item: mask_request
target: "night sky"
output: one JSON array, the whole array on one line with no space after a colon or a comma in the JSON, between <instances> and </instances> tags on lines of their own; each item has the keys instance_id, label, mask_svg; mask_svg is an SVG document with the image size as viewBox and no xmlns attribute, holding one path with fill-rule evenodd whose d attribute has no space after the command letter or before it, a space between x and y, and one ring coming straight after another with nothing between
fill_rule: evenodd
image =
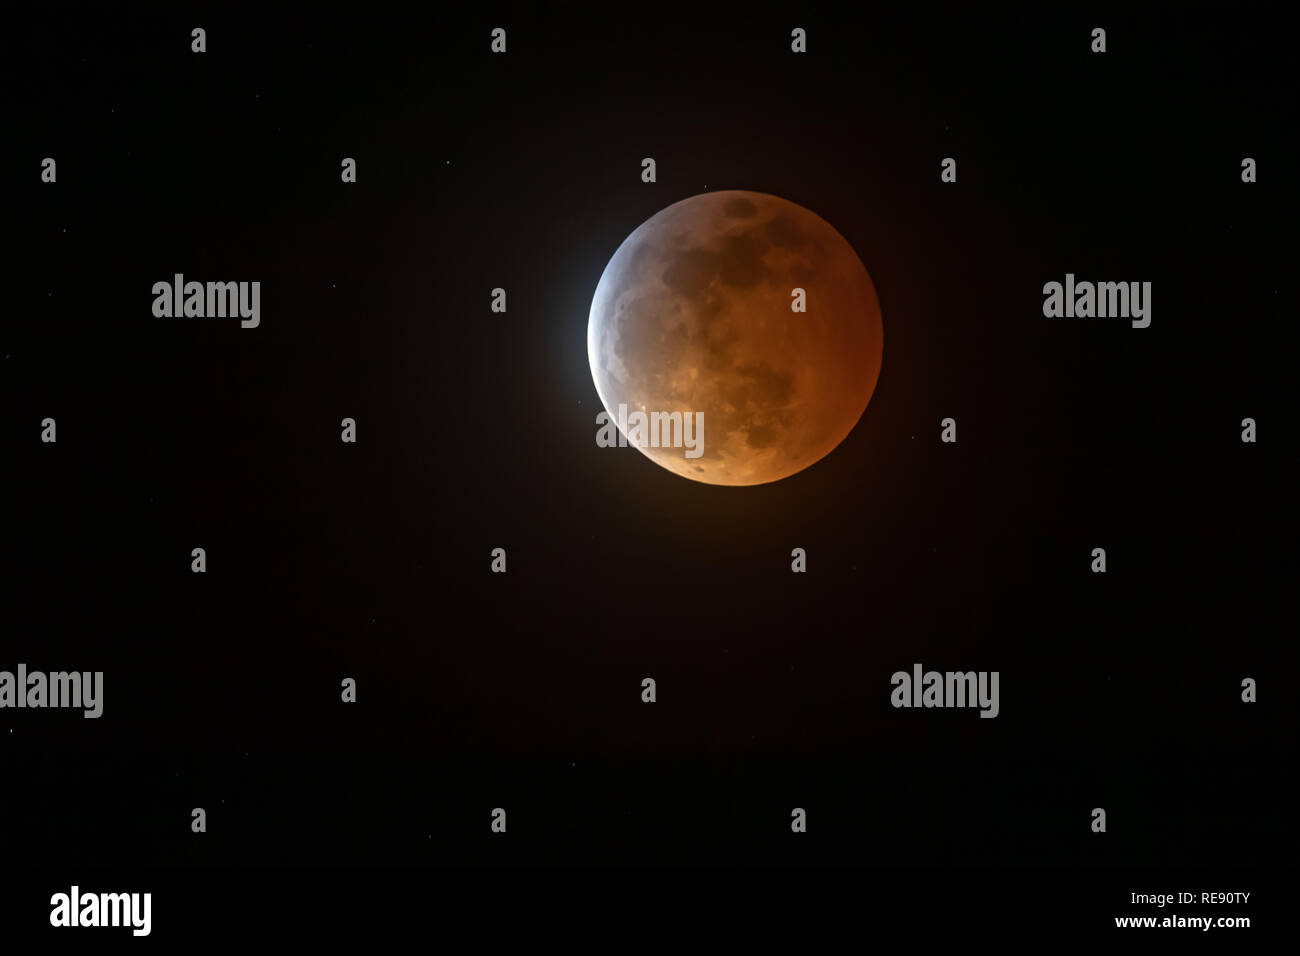
<instances>
[{"instance_id":1,"label":"night sky","mask_svg":"<svg viewBox=\"0 0 1300 956\"><path fill-rule=\"evenodd\" d=\"M1100 866L1265 865L1280 859L1284 734L1295 581L1294 235L1287 53L1265 7L1198 13L919 8L908 14L621 9L545 17L482 9L423 16L364 5L356 12L27 12L11 32L14 116L4 150L13 249L1 322L0 669L103 670L105 713L0 710L1 814L0 853L105 865L589 863ZM806 471L770 485L728 489L681 480L632 449L598 449L585 329L603 265L635 226L677 199L720 188L766 191L814 210L857 249L882 302L885 356L874 398L844 444ZM891 708L889 676L913 665L1001 672L1001 714ZM1152 282L1152 324L1043 318L1043 283L1078 279ZM261 321L154 318L150 286L179 272L195 280L262 282ZM508 29L507 55L488 52L492 27ZM491 808L508 809L508 834L489 832ZM808 833L790 833L790 808L808 809ZM809 53L790 53L792 27L808 30ZM1092 27L1108 29L1108 52L1089 52ZM508 550L508 573L489 573L492 548ZM790 573L791 548L808 550L808 573ZM957 419L958 443L940 443L940 419ZM341 418L356 418L357 444L339 442ZM958 159L958 182L939 182L944 156ZM191 808L207 809L208 833L190 832ZM1090 832L1091 808L1107 809L1108 833ZM1107 549L1107 574L1089 572L1092 548ZM208 53L190 52L192 27L206 28ZM57 159L57 184L39 181L44 156ZM57 419L57 444L40 442L42 418ZM193 547L207 549L208 572L190 573ZM358 703L340 702L342 678L356 678ZM1242 678L1258 680L1259 702L1241 702ZM1242 418L1257 419L1258 443L1240 441ZM658 702L641 703L641 678L657 680ZM357 159L357 183L340 182L342 158ZM492 288L507 289L508 312L489 310ZM1258 160L1258 183L1240 181L1245 156ZM656 158L658 182L640 181L645 156Z\"/></svg>"}]
</instances>

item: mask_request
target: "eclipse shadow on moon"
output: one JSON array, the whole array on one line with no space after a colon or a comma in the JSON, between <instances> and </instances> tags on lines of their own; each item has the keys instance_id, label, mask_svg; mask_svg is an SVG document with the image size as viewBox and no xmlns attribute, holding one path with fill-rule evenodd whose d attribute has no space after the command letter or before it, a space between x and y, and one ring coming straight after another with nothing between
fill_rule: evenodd
<instances>
[{"instance_id":1,"label":"eclipse shadow on moon","mask_svg":"<svg viewBox=\"0 0 1300 956\"><path fill-rule=\"evenodd\" d=\"M630 234L606 265L593 298L588 325L588 356L596 390L615 422L620 403L630 411L703 413L702 455L686 458L682 447L639 447L654 462L684 477L712 484L737 486L767 483L795 474L826 456L844 440L864 412L878 380L884 346L881 313L873 282L852 247L831 225L807 209L775 196L751 191L722 191L689 197L658 212ZM803 289L806 311L793 311L796 289Z\"/></svg>"}]
</instances>

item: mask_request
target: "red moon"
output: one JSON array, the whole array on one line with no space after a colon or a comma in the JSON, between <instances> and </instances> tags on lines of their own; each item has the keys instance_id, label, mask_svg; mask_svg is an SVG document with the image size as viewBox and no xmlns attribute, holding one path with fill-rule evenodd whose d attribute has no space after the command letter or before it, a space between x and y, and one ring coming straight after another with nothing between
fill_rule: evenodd
<instances>
[{"instance_id":1,"label":"red moon","mask_svg":"<svg viewBox=\"0 0 1300 956\"><path fill-rule=\"evenodd\" d=\"M619 421L619 405L630 411L702 414L701 454L689 458L680 447L639 447L652 461L686 478L716 485L744 486L771 482L796 474L832 452L856 426L874 392L882 362L883 332L879 302L870 276L852 247L829 223L805 208L775 196L751 191L723 191L690 197L661 210L634 230L611 257L596 288L588 322L588 357L596 389L612 420Z\"/></svg>"}]
</instances>

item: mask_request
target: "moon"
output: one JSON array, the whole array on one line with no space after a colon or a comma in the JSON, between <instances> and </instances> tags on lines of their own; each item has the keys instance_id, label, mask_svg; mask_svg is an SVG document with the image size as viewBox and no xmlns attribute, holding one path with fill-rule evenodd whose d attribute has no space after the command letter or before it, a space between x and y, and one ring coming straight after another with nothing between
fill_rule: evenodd
<instances>
[{"instance_id":1,"label":"moon","mask_svg":"<svg viewBox=\"0 0 1300 956\"><path fill-rule=\"evenodd\" d=\"M645 221L626 238L606 265L593 297L588 324L588 356L595 387L611 421L620 422L619 412L701 414L702 432L699 457L688 457L685 447L655 447L629 440L655 463L683 477L714 485L743 486L773 482L802 471L832 452L852 430L867 407L879 377L883 346L882 314L872 279L852 247L827 221L803 207L773 195L740 190L705 193L676 202Z\"/></svg>"}]
</instances>

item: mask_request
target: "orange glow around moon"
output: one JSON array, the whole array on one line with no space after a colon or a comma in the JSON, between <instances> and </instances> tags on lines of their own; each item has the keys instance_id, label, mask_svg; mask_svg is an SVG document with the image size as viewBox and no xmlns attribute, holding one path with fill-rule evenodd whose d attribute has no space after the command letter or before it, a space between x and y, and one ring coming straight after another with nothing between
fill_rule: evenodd
<instances>
[{"instance_id":1,"label":"orange glow around moon","mask_svg":"<svg viewBox=\"0 0 1300 956\"><path fill-rule=\"evenodd\" d=\"M711 484L739 486L766 483L793 475L826 456L844 440L862 415L876 386L882 360L883 334L880 307L872 281L852 247L833 227L809 210L772 195L746 191L725 191L694 196L663 209L632 232L607 263L594 295L588 323L588 356L597 392L615 422L622 404L628 412L703 413L702 455L688 458L681 447L640 447L652 461L684 477ZM792 310L802 288L806 311Z\"/></svg>"}]
</instances>

